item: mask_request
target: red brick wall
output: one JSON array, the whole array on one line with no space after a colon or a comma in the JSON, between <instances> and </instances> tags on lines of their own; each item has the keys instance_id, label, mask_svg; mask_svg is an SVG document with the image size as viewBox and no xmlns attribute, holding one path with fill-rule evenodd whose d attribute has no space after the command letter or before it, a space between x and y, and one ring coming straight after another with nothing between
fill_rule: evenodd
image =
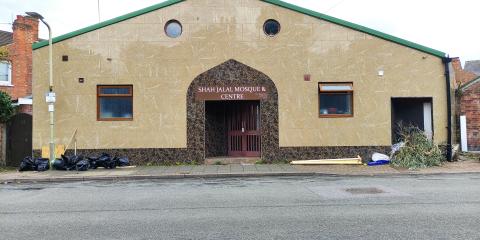
<instances>
[{"instance_id":1,"label":"red brick wall","mask_svg":"<svg viewBox=\"0 0 480 240\"><path fill-rule=\"evenodd\" d=\"M462 65L461 67L461 62L459 58L453 58L452 61L452 65L454 69L455 75L456 86L469 82L471 80L472 80L477 77L477 75L471 72L463 70Z\"/></svg>"},{"instance_id":2,"label":"red brick wall","mask_svg":"<svg viewBox=\"0 0 480 240\"><path fill-rule=\"evenodd\" d=\"M12 84L14 85L12 97L14 99L31 95L32 93L32 44L38 40L38 20L28 17L18 16L13 25L13 43L11 46L10 53L12 64Z\"/></svg>"},{"instance_id":3,"label":"red brick wall","mask_svg":"<svg viewBox=\"0 0 480 240\"><path fill-rule=\"evenodd\" d=\"M39 23L36 19L29 17L18 15L13 24L13 43L8 46L9 56L12 67L12 86L10 87L1 86L0 91L6 92L11 96L12 100L32 95L32 44L38 40L38 29ZM31 106L29 107L21 107L20 112L31 113Z\"/></svg>"},{"instance_id":4,"label":"red brick wall","mask_svg":"<svg viewBox=\"0 0 480 240\"><path fill-rule=\"evenodd\" d=\"M32 115L33 111L32 112L32 108L33 110L32 105L20 105L19 109L18 110L19 112L26 113Z\"/></svg>"},{"instance_id":5,"label":"red brick wall","mask_svg":"<svg viewBox=\"0 0 480 240\"><path fill-rule=\"evenodd\" d=\"M12 96L12 89L14 88L10 87L2 86L0 84L0 91L5 92L10 96Z\"/></svg>"},{"instance_id":6,"label":"red brick wall","mask_svg":"<svg viewBox=\"0 0 480 240\"><path fill-rule=\"evenodd\" d=\"M467 139L469 151L480 151L480 83L477 83L466 90L462 94L460 98L460 115L465 115L467 120Z\"/></svg>"}]
</instances>

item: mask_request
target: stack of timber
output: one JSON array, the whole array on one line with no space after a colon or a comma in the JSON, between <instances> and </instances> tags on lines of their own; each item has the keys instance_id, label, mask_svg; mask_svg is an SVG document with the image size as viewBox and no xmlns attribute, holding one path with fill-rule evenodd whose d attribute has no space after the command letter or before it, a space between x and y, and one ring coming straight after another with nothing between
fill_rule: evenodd
<instances>
[{"instance_id":1,"label":"stack of timber","mask_svg":"<svg viewBox=\"0 0 480 240\"><path fill-rule=\"evenodd\" d=\"M294 161L290 162L290 164L295 165L362 165L362 158L359 156L355 157L357 158L352 158L332 159L310 160L304 160Z\"/></svg>"}]
</instances>

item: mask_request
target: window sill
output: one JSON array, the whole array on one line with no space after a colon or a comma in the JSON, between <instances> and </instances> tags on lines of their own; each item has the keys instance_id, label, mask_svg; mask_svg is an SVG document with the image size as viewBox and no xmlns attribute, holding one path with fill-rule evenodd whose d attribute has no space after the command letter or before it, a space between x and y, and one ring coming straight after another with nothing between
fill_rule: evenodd
<instances>
[{"instance_id":1,"label":"window sill","mask_svg":"<svg viewBox=\"0 0 480 240\"><path fill-rule=\"evenodd\" d=\"M110 118L102 119L98 118L97 121L102 121L106 122L113 121L133 121L133 118Z\"/></svg>"},{"instance_id":2,"label":"window sill","mask_svg":"<svg viewBox=\"0 0 480 240\"><path fill-rule=\"evenodd\" d=\"M9 83L0 83L0 87L13 87L15 86Z\"/></svg>"},{"instance_id":3,"label":"window sill","mask_svg":"<svg viewBox=\"0 0 480 240\"><path fill-rule=\"evenodd\" d=\"M319 115L319 118L353 118L353 114L348 115L344 114L326 114L324 115Z\"/></svg>"}]
</instances>

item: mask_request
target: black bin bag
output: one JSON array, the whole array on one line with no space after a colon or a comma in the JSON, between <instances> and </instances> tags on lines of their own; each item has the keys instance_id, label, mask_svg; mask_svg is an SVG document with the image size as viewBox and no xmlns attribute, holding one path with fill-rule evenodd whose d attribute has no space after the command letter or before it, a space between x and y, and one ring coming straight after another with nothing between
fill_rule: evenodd
<instances>
[{"instance_id":1,"label":"black bin bag","mask_svg":"<svg viewBox=\"0 0 480 240\"><path fill-rule=\"evenodd\" d=\"M86 159L88 159L90 167L88 168L93 169L97 169L98 165L97 164L98 157L89 157Z\"/></svg>"},{"instance_id":2,"label":"black bin bag","mask_svg":"<svg viewBox=\"0 0 480 240\"><path fill-rule=\"evenodd\" d=\"M122 158L118 158L117 162L117 166L121 167L128 166L130 165L128 157L120 157Z\"/></svg>"},{"instance_id":3,"label":"black bin bag","mask_svg":"<svg viewBox=\"0 0 480 240\"><path fill-rule=\"evenodd\" d=\"M76 170L79 171L86 171L90 168L90 164L88 160L83 159L83 160L78 161L76 164Z\"/></svg>"},{"instance_id":4,"label":"black bin bag","mask_svg":"<svg viewBox=\"0 0 480 240\"><path fill-rule=\"evenodd\" d=\"M34 159L30 156L27 156L22 160L20 164L19 171L32 171L36 170L35 163Z\"/></svg>"},{"instance_id":5,"label":"black bin bag","mask_svg":"<svg viewBox=\"0 0 480 240\"><path fill-rule=\"evenodd\" d=\"M65 164L64 160L60 158L61 159L55 159L53 163L52 164L52 168L56 170L66 170Z\"/></svg>"},{"instance_id":6,"label":"black bin bag","mask_svg":"<svg viewBox=\"0 0 480 240\"><path fill-rule=\"evenodd\" d=\"M45 158L37 158L36 160L35 158L35 162L36 170L39 171L45 171L49 169L49 159Z\"/></svg>"}]
</instances>

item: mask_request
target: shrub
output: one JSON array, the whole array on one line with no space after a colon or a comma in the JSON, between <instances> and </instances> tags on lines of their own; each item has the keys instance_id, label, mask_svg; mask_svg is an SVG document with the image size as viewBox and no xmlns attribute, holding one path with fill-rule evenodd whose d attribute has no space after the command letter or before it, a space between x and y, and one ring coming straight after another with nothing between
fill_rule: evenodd
<instances>
[{"instance_id":1,"label":"shrub","mask_svg":"<svg viewBox=\"0 0 480 240\"><path fill-rule=\"evenodd\" d=\"M425 168L435 166L440 166L445 159L438 145L434 144L433 141L429 140L423 131L413 126L407 127L401 127L399 132L401 140L404 144L402 148L393 155L391 162L392 165L396 167L401 167L410 169Z\"/></svg>"},{"instance_id":2,"label":"shrub","mask_svg":"<svg viewBox=\"0 0 480 240\"><path fill-rule=\"evenodd\" d=\"M14 106L13 108L12 102L10 97L7 93L0 91L0 123L5 123L14 115L15 111Z\"/></svg>"},{"instance_id":3,"label":"shrub","mask_svg":"<svg viewBox=\"0 0 480 240\"><path fill-rule=\"evenodd\" d=\"M8 50L6 46L1 46L0 49L0 61L8 61L9 59L9 54Z\"/></svg>"}]
</instances>

